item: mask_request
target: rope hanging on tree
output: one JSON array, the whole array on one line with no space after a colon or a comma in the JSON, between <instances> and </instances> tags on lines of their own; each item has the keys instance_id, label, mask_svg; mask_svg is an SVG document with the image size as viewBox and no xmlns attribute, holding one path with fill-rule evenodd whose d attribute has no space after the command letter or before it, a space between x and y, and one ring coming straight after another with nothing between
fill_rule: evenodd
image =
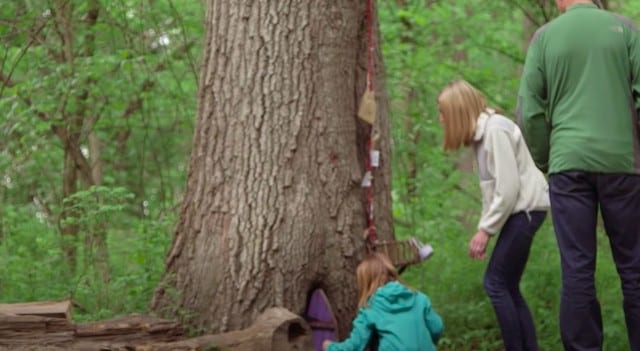
<instances>
[{"instance_id":1,"label":"rope hanging on tree","mask_svg":"<svg viewBox=\"0 0 640 351\"><path fill-rule=\"evenodd\" d=\"M365 188L365 196L367 223L366 235L370 242L370 246L375 245L376 238L373 197L374 197L373 178L374 168L378 168L379 152L375 150L374 141L374 125L376 117L375 84L374 86L375 70L375 51L373 31L373 0L367 0L366 17L367 39L367 60L366 83L366 89L361 101L358 113L359 117L368 123L367 130L367 137L365 159L365 175L362 181L362 187Z\"/></svg>"},{"instance_id":2,"label":"rope hanging on tree","mask_svg":"<svg viewBox=\"0 0 640 351\"><path fill-rule=\"evenodd\" d=\"M375 97L375 83L374 79L376 74L375 61L374 28L374 0L366 0L367 58L366 88L361 100L358 112L358 116L367 123L367 137L365 159L365 174L361 185L365 189L367 226L365 236L369 242L367 246L369 250L378 250L386 253L401 272L407 265L418 263L430 257L433 251L430 245L422 245L415 237L409 240L397 241L377 241L374 214L374 193L373 180L374 170L379 167L380 153L376 148L375 144L378 138L378 131L375 126L377 109Z\"/></svg>"}]
</instances>

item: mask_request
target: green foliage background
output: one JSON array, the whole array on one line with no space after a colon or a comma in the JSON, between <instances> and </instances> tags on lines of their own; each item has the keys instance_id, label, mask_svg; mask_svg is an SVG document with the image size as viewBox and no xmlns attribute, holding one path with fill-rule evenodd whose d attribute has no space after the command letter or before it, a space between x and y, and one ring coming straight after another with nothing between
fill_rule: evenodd
<instances>
[{"instance_id":1,"label":"green foliage background","mask_svg":"<svg viewBox=\"0 0 640 351\"><path fill-rule=\"evenodd\" d=\"M74 314L77 320L99 319L119 314L145 311L164 267L164 262L185 181L196 110L197 77L203 32L203 6L202 2L182 0L171 1L95 0L86 2L31 0L4 3L0 8L0 71L3 84L0 90L0 193L0 301L5 302L71 298L77 303ZM78 111L84 112L79 133L81 153L91 162L88 145L91 131L100 141L103 173L100 183L87 185L65 199L62 192L65 145L56 134L55 127L65 127L70 133L77 131L70 125ZM104 280L93 262L96 254L86 242L104 233L108 253L108 277ZM65 27L60 18L65 13L74 35L70 47L76 54L73 60L63 60L66 42L63 37ZM66 244L78 248L77 266L70 268L62 249ZM79 227L78 238L70 243L60 232L67 225ZM101 9L94 27L86 24L91 4ZM64 208L75 211L76 217L61 219Z\"/></svg>"},{"instance_id":2,"label":"green foliage background","mask_svg":"<svg viewBox=\"0 0 640 351\"><path fill-rule=\"evenodd\" d=\"M61 0L14 0L0 6L0 224L0 303L71 298L77 303L74 313L75 320L92 320L136 312L144 313L162 272L185 181L196 112L197 77L203 37L203 3L197 0L131 0L72 2ZM540 25L555 15L550 1L522 0L499 1L377 0L377 4L391 112L394 216L398 238L416 236L434 246L437 254L424 264L410 268L403 276L412 285L426 292L445 319L446 331L439 350L502 350L494 313L481 285L486 262L467 258L467 243L474 231L480 205L475 173L465 165L467 154L443 154L435 100L440 88L457 77L469 80L484 92L492 105L510 115L514 108L520 69L529 35ZM559 258L550 218L537 235L521 286L534 314L541 350L560 350L557 320L560 285ZM606 350L628 349L618 280L605 236L601 234L596 285L604 316ZM89 160L89 134L101 140L102 182L83 187L65 198L62 191L65 146L55 132L59 126L78 132L82 154ZM106 238L108 276L95 264L96 248L86 243L102 235ZM640 21L640 2L609 2L613 10ZM64 42L61 6L73 3L68 17L75 40ZM71 267L62 248L70 244L78 249L77 265ZM78 227L78 239L71 241L60 234L64 226ZM86 24L91 5L99 5L100 13L94 26ZM83 112L81 128L68 127L79 111ZM79 54L72 60L61 59L68 47ZM74 216L62 218L63 210L73 210Z\"/></svg>"}]
</instances>

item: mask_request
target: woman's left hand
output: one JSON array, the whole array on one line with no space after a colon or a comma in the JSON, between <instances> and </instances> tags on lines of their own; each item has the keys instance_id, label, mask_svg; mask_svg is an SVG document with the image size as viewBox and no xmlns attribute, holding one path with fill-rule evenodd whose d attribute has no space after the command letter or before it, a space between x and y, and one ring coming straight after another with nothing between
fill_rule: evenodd
<instances>
[{"instance_id":1,"label":"woman's left hand","mask_svg":"<svg viewBox=\"0 0 640 351\"><path fill-rule=\"evenodd\" d=\"M486 259L486 250L490 236L487 232L483 230L479 230L472 238L469 244L469 256L474 259Z\"/></svg>"},{"instance_id":2,"label":"woman's left hand","mask_svg":"<svg viewBox=\"0 0 640 351\"><path fill-rule=\"evenodd\" d=\"M323 350L326 351L327 351L329 346L332 342L329 340L325 340L322 345Z\"/></svg>"}]
</instances>

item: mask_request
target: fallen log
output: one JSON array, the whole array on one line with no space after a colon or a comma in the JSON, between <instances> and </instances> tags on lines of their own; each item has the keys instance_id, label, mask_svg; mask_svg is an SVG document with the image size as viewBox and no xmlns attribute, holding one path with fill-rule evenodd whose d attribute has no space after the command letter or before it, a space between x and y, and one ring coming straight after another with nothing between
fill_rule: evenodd
<instances>
[{"instance_id":1,"label":"fallen log","mask_svg":"<svg viewBox=\"0 0 640 351\"><path fill-rule=\"evenodd\" d=\"M102 350L130 350L137 345L178 340L184 336L182 328L175 322L152 317L135 315L103 321L76 325L65 319L36 316L0 315L0 350L33 350L58 347L65 350L81 350L85 351Z\"/></svg>"},{"instance_id":2,"label":"fallen log","mask_svg":"<svg viewBox=\"0 0 640 351\"><path fill-rule=\"evenodd\" d=\"M76 324L65 318L56 318L34 315L0 314L0 351L59 351L63 350L80 351L175 351L225 350L242 351L287 351L291 350L312 351L312 333L307 321L283 308L271 308L258 317L251 326L246 329L215 335L208 335L186 339L182 328L175 322L148 316L134 315L102 321L80 324Z\"/></svg>"},{"instance_id":3,"label":"fallen log","mask_svg":"<svg viewBox=\"0 0 640 351\"><path fill-rule=\"evenodd\" d=\"M45 301L22 303L4 304L0 304L0 314L17 315L29 315L56 318L62 318L71 321L72 306L72 302L68 300L62 301Z\"/></svg>"},{"instance_id":4,"label":"fallen log","mask_svg":"<svg viewBox=\"0 0 640 351\"><path fill-rule=\"evenodd\" d=\"M37 341L43 345L66 343L73 340L75 331L74 325L66 319L45 317L29 315L12 315L0 314L0 345L6 346L32 344Z\"/></svg>"},{"instance_id":5,"label":"fallen log","mask_svg":"<svg viewBox=\"0 0 640 351\"><path fill-rule=\"evenodd\" d=\"M86 341L103 341L107 342L112 341L119 343L124 343L131 345L153 342L172 341L181 338L184 334L182 328L175 322L149 316L135 315L103 321L77 325L74 336L77 342Z\"/></svg>"},{"instance_id":6,"label":"fallen log","mask_svg":"<svg viewBox=\"0 0 640 351\"><path fill-rule=\"evenodd\" d=\"M258 317L254 323L247 329L220 334L202 336L189 339L166 343L159 343L137 346L135 351L199 351L210 350L223 351L227 350L240 351L285 351L294 350L313 351L311 329L305 320L283 308L271 308Z\"/></svg>"}]
</instances>

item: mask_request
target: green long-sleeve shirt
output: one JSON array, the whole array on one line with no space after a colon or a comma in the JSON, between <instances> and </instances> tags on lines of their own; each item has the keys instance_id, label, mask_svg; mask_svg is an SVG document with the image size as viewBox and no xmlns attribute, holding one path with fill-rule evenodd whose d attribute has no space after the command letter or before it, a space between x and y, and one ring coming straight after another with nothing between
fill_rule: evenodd
<instances>
[{"instance_id":1,"label":"green long-sleeve shirt","mask_svg":"<svg viewBox=\"0 0 640 351\"><path fill-rule=\"evenodd\" d=\"M571 7L563 14L538 30L531 41L527 54L519 90L517 115L533 157L538 167L550 173L574 170L578 171L612 173L640 173L640 145L638 141L638 114L640 90L640 33L631 21L619 15L599 9L594 4L580 3Z\"/></svg>"}]
</instances>

